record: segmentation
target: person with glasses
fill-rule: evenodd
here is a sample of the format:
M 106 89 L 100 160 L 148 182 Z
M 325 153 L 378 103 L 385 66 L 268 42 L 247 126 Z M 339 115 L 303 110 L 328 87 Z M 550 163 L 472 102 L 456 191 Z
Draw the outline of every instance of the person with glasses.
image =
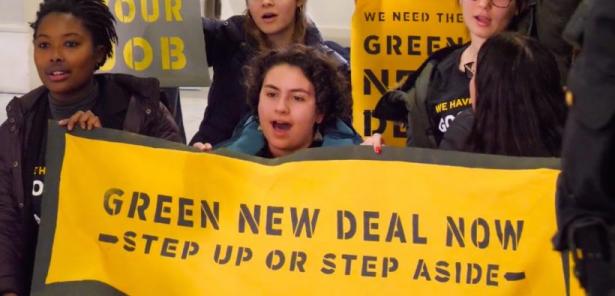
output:
M 407 145 L 415 147 L 437 148 L 443 136 L 458 113 L 471 107 L 468 86 L 470 79 L 466 75 L 466 65 L 470 66 L 475 63 L 478 51 L 488 38 L 508 29 L 516 28 L 517 21 L 524 13 L 528 5 L 529 0 L 459 0 L 463 14 L 464 22 L 469 32 L 470 42 L 461 46 L 455 46 L 443 49 L 433 54 L 417 71 L 417 76 L 409 78 L 399 89 L 386 93 L 381 99 L 376 108 L 375 116 L 382 119 L 403 121 L 407 120 L 408 128 L 408 134 Z M 394 106 L 405 106 L 407 113 L 407 119 L 399 118 L 400 112 L 389 113 L 384 110 L 396 110 Z
M 464 65 L 465 74 L 470 78 L 469 91 L 472 108 L 459 113 L 439 144 L 441 149 L 516 156 L 545 157 L 559 157 L 561 150 L 563 129 L 567 111 L 565 103 L 563 90 L 560 83 L 558 67 L 555 59 L 548 49 L 543 46 L 536 40 L 518 33 L 504 32 L 486 40 L 478 53 L 477 62 Z

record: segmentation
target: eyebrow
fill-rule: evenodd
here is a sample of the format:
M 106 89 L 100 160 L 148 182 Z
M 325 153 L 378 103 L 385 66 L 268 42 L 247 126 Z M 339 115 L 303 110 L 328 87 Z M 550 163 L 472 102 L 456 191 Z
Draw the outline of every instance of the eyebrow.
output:
M 308 94 L 311 93 L 307 90 L 302 88 L 297 88 L 293 89 L 290 89 L 290 92 L 300 92 Z M 273 85 L 269 84 L 265 84 L 264 86 L 263 84 L 263 88 L 270 88 L 278 91 L 281 90 L 277 87 Z
M 74 32 L 70 32 L 70 33 L 63 34 L 62 37 L 66 37 L 75 36 L 79 37 L 82 35 Z M 50 38 L 50 36 L 46 34 L 42 33 L 38 33 L 40 34 L 37 34 L 36 38 L 43 37 Z

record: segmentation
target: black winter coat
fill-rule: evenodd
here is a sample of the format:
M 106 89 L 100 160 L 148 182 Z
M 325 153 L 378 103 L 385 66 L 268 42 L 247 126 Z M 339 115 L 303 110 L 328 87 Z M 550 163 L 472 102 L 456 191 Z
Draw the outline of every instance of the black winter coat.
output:
M 7 119 L 0 127 L 0 295 L 9 291 L 24 295 L 29 293 L 38 224 L 34 221 L 32 203 L 24 192 L 24 182 L 22 173 L 25 148 L 27 139 L 32 131 L 33 118 L 37 115 L 34 107 L 38 101 L 48 99 L 48 90 L 42 86 L 21 97 L 14 98 L 7 106 Z M 160 93 L 158 80 L 151 78 L 142 78 L 121 74 L 103 74 L 95 76 L 99 87 L 99 97 L 103 98 L 105 109 L 110 115 L 124 113 L 123 130 L 174 141 L 181 142 L 178 128 L 169 112 L 160 101 Z

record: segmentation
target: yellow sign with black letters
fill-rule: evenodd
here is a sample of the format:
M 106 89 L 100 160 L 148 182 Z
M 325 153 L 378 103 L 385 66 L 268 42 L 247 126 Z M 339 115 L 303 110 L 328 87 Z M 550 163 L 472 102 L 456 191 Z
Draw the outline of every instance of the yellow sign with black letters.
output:
M 50 128 L 47 163 L 48 169 L 33 286 L 34 294 L 59 294 L 124 293 L 132 295 L 172 294 L 198 295 L 209 294 L 394 294 L 411 293 L 415 295 L 565 295 L 566 287 L 561 256 L 551 248 L 550 238 L 555 233 L 554 186 L 558 172 L 556 159 L 512 158 L 421 149 L 386 148 L 381 155 L 374 154 L 369 147 L 323 148 L 307 149 L 286 158 L 270 160 L 227 153 L 223 155 L 194 152 L 185 147 L 163 141 L 106 129 L 68 134 L 56 126 Z
M 114 55 L 101 67 L 101 71 L 130 74 L 143 77 L 155 77 L 159 79 L 162 86 L 172 87 L 183 86 L 206 86 L 210 84 L 210 80 L 205 56 L 205 47 L 199 1 L 193 0 L 104 0 L 115 18 L 118 43 L 114 48 Z
M 381 133 L 387 140 L 387 144 L 404 146 L 406 138 L 406 128 L 398 124 L 374 118 L 373 111 L 379 99 L 388 91 L 396 88 L 409 78 L 430 55 L 440 49 L 450 46 L 463 44 L 469 40 L 467 31 L 463 22 L 463 17 L 458 0 L 440 0 L 436 1 L 424 0 L 357 0 L 352 21 L 351 48 L 351 63 L 354 106 L 353 110 L 354 125 L 363 136 L 370 136 L 375 133 Z

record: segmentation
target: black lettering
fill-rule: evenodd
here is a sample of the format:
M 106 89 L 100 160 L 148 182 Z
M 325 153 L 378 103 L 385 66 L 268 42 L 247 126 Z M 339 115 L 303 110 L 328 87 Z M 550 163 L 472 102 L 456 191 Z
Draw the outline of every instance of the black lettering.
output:
M 397 213 L 393 213 L 389 224 L 388 231 L 387 235 L 385 239 L 386 242 L 391 242 L 393 237 L 397 237 L 401 243 L 405 243 L 406 239 L 402 224 L 400 219 Z
M 486 272 L 486 284 L 489 286 L 498 286 L 498 282 L 497 280 L 499 268 L 499 265 L 492 264 L 488 264 Z
M 274 217 L 275 214 L 282 214 L 284 210 L 284 208 L 283 207 L 279 207 L 269 206 L 267 209 L 267 215 L 266 232 L 269 236 L 270 235 L 280 236 L 282 233 L 281 229 L 274 229 L 273 226 L 276 225 L 280 225 L 282 221 L 283 220 L 279 217 Z
M 419 43 L 421 39 L 421 37 L 419 36 L 408 35 L 407 38 L 408 47 L 407 52 L 408 55 L 413 55 L 417 56 L 421 55 L 421 54 L 420 50 L 414 50 L 420 47 L 420 45 Z
M 489 236 L 490 238 L 489 226 L 487 222 L 483 219 L 482 218 L 478 218 L 472 223 L 471 232 L 472 241 L 474 245 L 481 249 L 485 249 L 489 244 Z M 483 230 L 482 232 L 483 234 L 483 238 L 480 242 L 478 238 L 478 234 L 479 230 L 478 229 L 480 225 Z
M 138 211 L 139 220 L 146 221 L 145 212 L 145 210 L 149 207 L 150 201 L 150 200 L 149 196 L 145 193 L 133 192 L 131 203 L 128 214 L 129 219 L 130 218 L 134 218 L 135 212 Z
M 342 254 L 341 258 L 345 260 L 345 275 L 350 275 L 351 271 L 352 263 L 352 261 L 357 259 L 357 257 L 356 255 L 346 254 Z
M 377 219 L 379 216 L 379 212 L 365 211 L 364 214 L 364 240 L 367 241 L 377 241 L 379 240 L 379 236 L 380 235 L 371 233 L 370 230 L 377 230 L 378 228 L 378 223 L 373 223 L 372 224 L 371 219 Z
M 383 268 L 382 272 L 383 278 L 389 277 L 388 276 L 388 274 L 397 270 L 399 265 L 397 259 L 393 257 L 384 257 L 383 260 Z
M 291 254 L 290 270 L 293 271 L 297 269 L 301 272 L 305 272 L 304 264 L 305 264 L 307 260 L 307 256 L 305 252 L 297 251 L 293 251 L 292 256 Z
M 177 243 L 178 245 L 179 241 L 175 239 L 169 238 L 165 238 L 162 243 L 161 254 L 161 256 L 170 257 L 176 257 Z
M 269 252 L 266 258 L 266 264 L 269 269 L 274 270 L 278 270 L 283 267 L 285 261 L 285 257 L 283 252 L 279 250 L 274 250 Z M 277 257 L 277 263 L 274 263 L 274 257 Z
M 124 192 L 123 190 L 115 188 L 111 188 L 106 191 L 104 195 L 104 208 L 107 213 L 112 216 L 120 213 L 123 201 L 119 198 L 113 198 L 112 200 L 112 196 L 116 195 L 119 197 L 123 196 Z
M 370 35 L 365 38 L 364 43 L 364 49 L 366 53 L 371 55 L 375 55 L 379 54 L 381 49 L 380 46 L 381 46 L 379 42 L 379 36 L 375 35 Z
M 352 238 L 355 234 L 356 230 L 356 219 L 354 215 L 349 211 L 337 211 L 337 238 L 343 240 Z M 345 220 L 349 222 L 349 229 L 345 232 L 344 222 Z
M 250 210 L 245 204 L 240 204 L 239 230 L 240 233 L 244 233 L 246 221 L 250 229 L 253 234 L 258 234 L 259 230 L 258 227 L 260 223 L 260 213 L 261 205 L 254 205 L 254 215 Z
M 441 38 L 438 36 L 427 36 L 427 52 L 428 56 L 430 56 L 436 51 L 439 49 L 440 49 L 440 47 L 439 43 Z
M 373 71 L 369 69 L 364 69 L 364 77 L 363 81 L 364 86 L 363 93 L 365 95 L 372 95 L 372 85 L 376 87 L 377 91 L 382 95 L 388 91 L 389 79 L 389 72 L 386 68 L 381 70 L 381 80 L 377 77 Z
M 419 277 L 423 277 L 428 281 L 432 280 L 430 278 L 430 277 L 426 264 L 424 261 L 424 259 L 419 259 L 413 278 L 415 280 L 419 279 Z
M 435 280 L 442 283 L 448 282 L 450 277 L 450 273 L 448 270 L 448 266 L 449 266 L 448 262 L 444 261 L 437 261 L 435 269 L 436 273 Z
M 210 221 L 214 229 L 219 230 L 219 203 L 217 202 L 213 202 L 213 211 L 212 209 L 207 201 L 201 201 L 201 227 L 204 228 L 207 226 L 207 221 Z
M 310 217 L 309 210 L 305 208 L 302 210 L 300 218 L 298 218 L 297 213 L 297 209 L 293 207 L 289 210 L 291 210 L 291 219 L 293 231 L 295 237 L 300 237 L 303 229 L 305 228 L 306 236 L 307 238 L 311 238 L 313 233 L 315 230 L 316 223 L 318 219 L 320 209 L 315 209 L 311 220 Z
M 243 262 L 247 262 L 247 261 L 251 260 L 252 256 L 252 252 L 250 248 L 246 247 L 239 247 L 238 250 L 238 254 L 236 260 L 235 265 L 238 266 Z
M 321 272 L 325 274 L 333 274 L 335 271 L 336 266 L 334 261 L 336 257 L 335 254 L 329 253 L 328 253 L 323 256 L 323 265 L 326 265 L 321 268 Z
M 183 198 L 178 198 L 179 209 L 178 218 L 178 225 L 180 226 L 189 227 L 193 227 L 194 222 L 190 219 L 186 219 L 188 218 L 193 216 L 193 210 L 192 208 L 195 202 L 191 199 Z
M 230 245 L 227 246 L 226 249 L 225 255 L 223 259 L 220 258 L 221 246 L 222 245 L 217 244 L 215 249 L 214 256 L 214 262 L 215 262 L 221 265 L 227 264 L 230 260 L 232 254 L 232 250 L 234 248 Z
M 365 277 L 375 277 L 377 272 L 373 271 L 376 267 L 376 263 L 377 257 L 373 256 L 363 256 L 361 272 L 361 275 Z
M 413 243 L 416 244 L 426 244 L 427 242 L 427 238 L 425 237 L 421 237 L 419 233 L 419 227 L 420 229 L 419 220 L 419 216 L 418 214 L 414 214 L 412 215 L 413 225 Z
M 452 239 L 454 234 L 454 236 L 460 248 L 461 247 L 465 247 L 464 240 L 464 219 L 459 217 L 459 228 L 451 216 L 447 216 L 447 227 L 446 242 L 446 246 L 452 247 L 453 243 Z
M 401 49 L 402 41 L 401 37 L 400 37 L 396 35 L 387 35 L 387 55 L 392 55 L 394 51 L 396 55 L 400 55 L 402 54 Z
M 136 243 L 134 239 L 136 238 L 136 233 L 132 231 L 126 231 L 124 235 L 124 243 L 125 241 L 124 247 L 123 245 L 124 250 L 131 252 L 135 250 L 136 248 Z
M 501 244 L 504 250 L 508 249 L 509 242 L 511 242 L 513 252 L 516 251 L 520 241 L 523 229 L 524 224 L 524 220 L 518 220 L 516 230 L 512 225 L 511 221 L 506 220 L 503 228 L 500 220 L 495 220 L 496 233 Z
M 166 214 L 170 214 L 171 212 L 171 207 L 169 206 L 164 205 L 172 202 L 172 197 L 170 196 L 162 195 L 158 195 L 158 198 L 156 204 L 156 208 L 155 212 L 154 221 L 156 223 L 166 224 L 170 224 L 170 217 L 163 217 L 163 213 Z
M 364 13 L 365 21 L 370 22 L 370 21 L 374 21 L 376 17 L 376 13 L 374 12 L 366 12 Z
M 185 241 L 183 249 L 181 259 L 185 259 L 189 256 L 193 256 L 197 254 L 199 250 L 199 245 L 195 242 Z
M 468 263 L 467 266 L 467 274 L 466 283 L 469 284 L 476 284 L 481 281 L 480 280 L 482 275 L 482 269 L 479 264 L 473 263 Z M 476 270 L 476 274 L 477 273 L 475 277 L 473 277 L 473 270 Z
M 150 252 L 153 241 L 157 241 L 158 239 L 158 237 L 153 235 L 143 234 L 142 237 L 145 241 L 145 245 L 144 252 L 145 254 L 149 254 Z

